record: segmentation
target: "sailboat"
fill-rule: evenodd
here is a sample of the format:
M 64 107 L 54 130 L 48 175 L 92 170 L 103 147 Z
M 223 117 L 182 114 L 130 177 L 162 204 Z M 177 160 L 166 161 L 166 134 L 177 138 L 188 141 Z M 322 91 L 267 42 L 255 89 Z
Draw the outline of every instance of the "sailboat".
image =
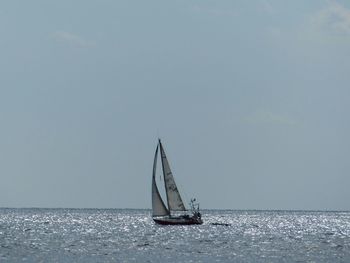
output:
M 174 179 L 171 169 L 162 144 L 159 138 L 154 157 L 152 180 L 152 217 L 155 223 L 165 225 L 186 225 L 201 224 L 203 223 L 199 209 L 199 204 L 195 204 L 196 199 L 191 199 L 191 203 L 190 203 L 192 215 L 189 215 L 187 210 L 183 202 Z M 167 203 L 167 207 L 165 204 L 161 196 L 156 183 L 156 171 L 158 155 L 158 151 L 160 151 L 165 188 Z

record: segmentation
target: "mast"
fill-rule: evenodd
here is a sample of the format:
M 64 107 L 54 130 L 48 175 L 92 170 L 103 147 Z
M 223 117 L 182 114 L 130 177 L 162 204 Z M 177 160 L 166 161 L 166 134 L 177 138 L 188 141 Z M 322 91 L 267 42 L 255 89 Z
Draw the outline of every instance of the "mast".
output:
M 170 167 L 169 163 L 165 154 L 165 152 L 161 142 L 159 138 L 159 142 L 161 157 L 163 171 L 164 181 L 166 193 L 169 212 L 174 211 L 186 211 L 185 205 L 184 204 L 180 195 L 176 184 L 172 173 Z

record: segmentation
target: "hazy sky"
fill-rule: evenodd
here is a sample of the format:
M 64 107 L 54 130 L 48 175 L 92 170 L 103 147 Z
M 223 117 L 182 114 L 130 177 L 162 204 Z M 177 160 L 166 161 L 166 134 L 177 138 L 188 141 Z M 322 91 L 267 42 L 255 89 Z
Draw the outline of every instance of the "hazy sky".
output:
M 136 1 L 94 0 L 26 1 L 7 0 L 0 3 L 0 207 L 88 207 L 111 208 L 151 208 L 151 179 L 153 156 L 159 135 L 162 139 L 181 192 L 188 198 L 196 196 L 203 208 L 258 209 L 305 209 L 350 210 L 350 1 L 279 1 L 275 0 L 237 1 L 208 0 Z

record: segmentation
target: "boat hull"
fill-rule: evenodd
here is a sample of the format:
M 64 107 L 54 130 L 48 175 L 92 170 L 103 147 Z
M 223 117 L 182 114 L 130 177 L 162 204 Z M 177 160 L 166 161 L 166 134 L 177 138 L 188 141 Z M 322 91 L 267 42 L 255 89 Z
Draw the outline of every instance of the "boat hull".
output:
M 202 218 L 194 217 L 166 217 L 162 218 L 153 218 L 154 222 L 161 225 L 198 225 L 203 223 L 204 222 L 200 219 Z

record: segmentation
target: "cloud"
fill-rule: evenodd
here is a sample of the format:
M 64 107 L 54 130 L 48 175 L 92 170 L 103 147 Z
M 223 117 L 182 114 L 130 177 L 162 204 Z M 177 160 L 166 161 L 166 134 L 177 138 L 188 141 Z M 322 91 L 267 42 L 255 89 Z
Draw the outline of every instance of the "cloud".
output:
M 264 110 L 257 110 L 245 118 L 244 119 L 245 123 L 256 124 L 272 124 L 287 125 L 292 126 L 297 124 L 297 122 L 291 118 L 287 116 L 279 114 Z
M 89 48 L 95 46 L 95 43 L 92 41 L 87 40 L 80 36 L 69 32 L 63 31 L 57 31 L 52 34 L 53 38 L 58 41 L 75 47 L 84 48 Z
M 264 11 L 269 14 L 272 14 L 276 12 L 275 8 L 273 6 L 269 1 L 265 0 L 261 0 L 260 2 Z
M 237 14 L 234 10 L 216 7 L 211 7 L 205 6 L 196 5 L 192 6 L 192 11 L 198 14 L 203 14 L 207 15 L 220 17 L 221 16 L 236 16 Z
M 350 9 L 346 8 L 335 1 L 329 1 L 327 7 L 319 11 L 311 16 L 311 25 L 317 28 L 330 33 L 344 35 L 350 35 Z

